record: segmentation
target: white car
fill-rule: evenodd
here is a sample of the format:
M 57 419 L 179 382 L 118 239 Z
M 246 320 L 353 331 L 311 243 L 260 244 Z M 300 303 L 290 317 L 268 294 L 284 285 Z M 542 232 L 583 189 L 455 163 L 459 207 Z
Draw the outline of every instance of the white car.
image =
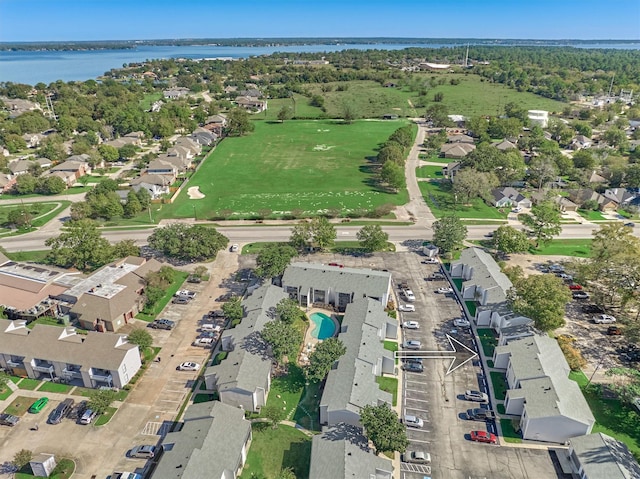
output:
M 435 258 L 429 258 L 427 259 L 422 261 L 423 264 L 437 264 L 439 263 L 437 259 Z
M 455 318 L 453 322 L 453 323 L 455 327 L 468 328 L 470 327 L 470 323 L 467 319 L 463 318 Z
M 406 304 L 404 305 L 399 305 L 398 310 L 402 312 L 415 312 L 415 306 L 411 304 Z
M 196 297 L 197 293 L 189 290 L 178 290 L 174 295 L 174 297 L 192 299 Z
M 479 391 L 473 390 L 466 390 L 464 396 L 466 400 L 484 403 L 488 403 L 488 395 L 485 393 Z
M 176 370 L 183 371 L 197 371 L 200 369 L 200 365 L 198 363 L 192 362 L 184 362 L 177 366 Z
M 405 349 L 419 350 L 421 347 L 421 342 L 417 340 L 408 340 L 403 343 L 402 347 Z
M 403 328 L 408 329 L 419 329 L 419 323 L 416 321 L 407 321 L 403 323 L 402 324 Z
M 411 415 L 405 415 L 404 418 L 404 422 L 407 427 L 420 428 L 424 427 L 424 422 L 421 418 Z
M 437 289 L 436 292 L 442 294 L 453 293 L 453 289 L 450 287 L 441 287 Z
M 594 318 L 594 322 L 597 324 L 606 324 L 613 323 L 617 321 L 615 317 L 610 315 L 605 314 L 601 314 L 595 317 Z
M 403 289 L 403 294 L 407 301 L 412 302 L 414 302 L 416 298 L 415 297 L 414 293 L 409 289 L 405 289 L 404 291 Z
M 205 337 L 201 338 L 197 338 L 192 344 L 197 347 L 203 347 L 208 348 L 212 346 L 214 341 L 214 339 L 212 338 Z
M 238 252 L 239 250 L 239 245 L 237 244 L 233 244 L 230 249 L 231 252 Z
M 520 207 L 516 207 L 512 209 L 513 214 L 514 213 L 518 213 L 522 212 L 522 208 Z

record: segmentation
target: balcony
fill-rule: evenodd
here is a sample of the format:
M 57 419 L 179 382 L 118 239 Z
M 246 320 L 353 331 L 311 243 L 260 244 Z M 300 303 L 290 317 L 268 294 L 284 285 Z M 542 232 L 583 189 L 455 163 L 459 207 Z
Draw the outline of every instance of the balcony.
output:
M 82 373 L 78 370 L 65 368 L 62 372 L 65 377 L 74 378 L 82 378 Z
M 43 373 L 52 374 L 54 371 L 54 367 L 52 364 L 46 363 L 40 363 L 33 366 L 32 367 L 33 370 L 36 371 Z
M 110 384 L 112 383 L 112 375 L 107 372 L 103 372 L 97 373 L 91 372 L 90 374 L 90 378 L 94 381 L 98 382 L 102 382 Z
M 11 359 L 12 360 L 7 360 L 7 366 L 11 367 L 12 368 L 24 368 L 24 365 L 23 360 Z

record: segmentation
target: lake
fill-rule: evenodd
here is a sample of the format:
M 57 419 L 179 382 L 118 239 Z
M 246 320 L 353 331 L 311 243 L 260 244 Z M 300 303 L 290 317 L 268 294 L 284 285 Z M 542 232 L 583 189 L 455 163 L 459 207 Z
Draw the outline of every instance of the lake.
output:
M 48 84 L 57 80 L 70 81 L 83 81 L 96 78 L 113 68 L 120 68 L 124 64 L 140 62 L 152 59 L 185 58 L 244 58 L 252 56 L 267 55 L 276 52 L 307 53 L 329 52 L 350 49 L 368 49 L 397 50 L 411 47 L 426 48 L 457 47 L 464 48 L 464 44 L 342 44 L 320 45 L 301 45 L 262 47 L 183 46 L 142 46 L 132 49 L 73 51 L 0 51 L 0 82 L 9 81 L 34 85 L 39 82 Z M 640 43 L 606 44 L 584 44 L 580 48 L 640 49 Z

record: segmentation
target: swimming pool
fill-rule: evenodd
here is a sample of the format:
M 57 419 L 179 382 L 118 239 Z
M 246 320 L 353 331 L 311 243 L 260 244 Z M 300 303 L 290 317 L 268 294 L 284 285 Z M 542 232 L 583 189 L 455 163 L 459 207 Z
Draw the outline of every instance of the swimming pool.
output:
M 310 334 L 315 338 L 321 340 L 334 336 L 336 329 L 334 321 L 328 316 L 322 313 L 316 312 L 310 315 L 310 318 L 316 326 Z

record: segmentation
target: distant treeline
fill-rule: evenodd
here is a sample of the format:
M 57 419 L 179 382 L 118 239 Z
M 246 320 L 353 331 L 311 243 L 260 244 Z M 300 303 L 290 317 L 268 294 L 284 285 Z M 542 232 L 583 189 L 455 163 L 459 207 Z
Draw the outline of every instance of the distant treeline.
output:
M 602 44 L 605 49 L 607 45 L 616 44 L 635 44 L 638 40 L 570 40 L 502 39 L 452 38 L 416 38 L 374 37 L 360 38 L 356 37 L 338 38 L 268 38 L 258 39 L 254 38 L 198 39 L 175 39 L 129 40 L 79 41 L 53 42 L 0 42 L 0 51 L 56 51 L 122 49 L 133 49 L 139 46 L 203 46 L 201 45 L 232 47 L 261 47 L 311 45 L 363 44 L 418 44 L 431 45 L 435 44 L 458 45 L 467 45 L 538 46 L 578 46 L 586 44 Z

